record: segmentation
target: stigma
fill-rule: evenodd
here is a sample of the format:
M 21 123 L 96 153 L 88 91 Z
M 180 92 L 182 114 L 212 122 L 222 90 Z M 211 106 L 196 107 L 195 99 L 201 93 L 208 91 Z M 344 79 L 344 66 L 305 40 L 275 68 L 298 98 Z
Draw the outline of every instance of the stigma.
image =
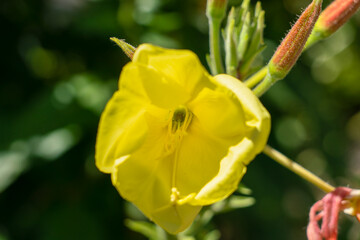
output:
M 186 130 L 190 123 L 192 119 L 192 113 L 184 106 L 179 106 L 178 108 L 174 110 L 172 117 L 171 124 L 171 131 L 174 135 L 177 131 L 186 131 Z
M 191 111 L 186 107 L 182 105 L 180 105 L 174 110 L 170 111 L 171 116 L 168 127 L 168 131 L 167 142 L 165 147 L 167 152 L 173 152 L 177 147 L 180 143 L 183 137 L 186 133 L 186 131 L 190 124 L 192 120 L 193 115 Z

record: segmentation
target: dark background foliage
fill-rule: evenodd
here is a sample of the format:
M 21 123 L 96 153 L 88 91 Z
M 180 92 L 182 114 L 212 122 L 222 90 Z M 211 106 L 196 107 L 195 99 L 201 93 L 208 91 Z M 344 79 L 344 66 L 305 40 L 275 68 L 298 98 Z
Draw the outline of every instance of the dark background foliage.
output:
M 0 25 L 1 29 L 0 48 L 1 83 L 0 88 L 0 239 L 145 239 L 141 235 L 128 230 L 124 225 L 124 219 L 135 214 L 134 209 L 122 199 L 111 184 L 110 177 L 99 172 L 94 165 L 94 147 L 99 116 L 107 101 L 116 89 L 119 73 L 128 60 L 118 47 L 108 40 L 112 36 L 123 38 L 134 45 L 147 42 L 166 47 L 190 49 L 197 53 L 203 63 L 208 49 L 207 22 L 204 13 L 206 0 L 1 0 L 0 5 Z M 333 184 L 360 187 L 360 17 L 358 13 L 348 24 L 331 38 L 315 46 L 304 54 L 289 76 L 275 86 L 261 99 L 272 115 L 272 129 L 270 144 Z M 216 216 L 213 224 L 222 232 L 222 239 L 304 239 L 309 207 L 324 194 L 266 157 L 260 154 L 251 164 L 243 181 L 253 192 L 256 202 L 252 207 L 241 209 Z M 266 11 L 266 23 L 265 38 L 268 46 L 263 55 L 264 61 L 268 60 L 298 14 L 311 1 L 275 0 L 263 0 L 263 7 Z M 360 226 L 351 217 L 341 215 L 340 239 L 359 239 Z M 240 1 L 229 1 L 234 4 Z M 330 2 L 324 1 L 325 6 Z

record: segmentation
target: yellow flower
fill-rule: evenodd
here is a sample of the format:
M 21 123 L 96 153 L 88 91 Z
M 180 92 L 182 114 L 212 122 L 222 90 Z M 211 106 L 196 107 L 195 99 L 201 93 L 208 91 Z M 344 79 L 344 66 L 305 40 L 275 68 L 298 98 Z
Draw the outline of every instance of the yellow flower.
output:
M 264 148 L 270 129 L 270 116 L 258 99 L 246 86 L 236 79 L 227 75 L 210 76 L 203 67 L 194 53 L 186 50 L 170 50 L 144 44 L 138 47 L 131 62 L 124 67 L 119 80 L 119 88 L 108 103 L 101 117 L 96 144 L 96 165 L 102 172 L 111 173 L 112 181 L 122 197 L 136 205 L 145 215 L 170 233 L 177 233 L 187 228 L 192 222 L 202 207 L 223 199 L 230 195 L 237 187 L 240 180 L 246 171 L 246 166 Z

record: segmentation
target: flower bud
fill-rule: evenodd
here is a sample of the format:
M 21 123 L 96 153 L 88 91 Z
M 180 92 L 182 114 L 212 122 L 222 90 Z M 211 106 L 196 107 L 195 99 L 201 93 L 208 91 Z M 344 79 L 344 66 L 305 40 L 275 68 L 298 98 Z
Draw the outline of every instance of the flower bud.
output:
M 134 53 L 136 49 L 136 48 L 131 45 L 127 43 L 122 39 L 114 38 L 116 37 L 111 37 L 110 40 L 116 43 L 131 60 L 132 60 Z
M 324 37 L 326 37 L 337 31 L 343 24 L 347 22 L 350 17 L 359 9 L 360 5 L 360 0 L 336 0 L 330 4 L 321 14 L 318 21 L 315 26 L 315 30 L 321 32 Z
M 228 0 L 208 0 L 207 3 L 206 13 L 209 18 L 217 19 L 221 19 L 221 20 L 225 17 L 226 13 L 227 6 Z
M 277 49 L 275 53 L 269 63 L 269 73 L 274 80 L 279 80 L 284 78 L 288 73 L 296 62 L 300 55 L 309 36 L 312 31 L 315 24 L 321 12 L 322 0 L 314 0 L 306 9 L 301 15 L 295 24 Z

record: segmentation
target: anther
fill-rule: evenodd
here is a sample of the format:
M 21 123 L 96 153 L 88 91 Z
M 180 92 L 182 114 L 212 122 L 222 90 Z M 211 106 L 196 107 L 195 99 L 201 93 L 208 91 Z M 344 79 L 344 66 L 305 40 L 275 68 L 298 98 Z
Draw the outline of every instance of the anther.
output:
M 170 190 L 172 191 L 170 198 L 170 200 L 174 205 L 176 202 L 179 198 L 180 193 L 179 192 L 176 187 L 174 187 Z

